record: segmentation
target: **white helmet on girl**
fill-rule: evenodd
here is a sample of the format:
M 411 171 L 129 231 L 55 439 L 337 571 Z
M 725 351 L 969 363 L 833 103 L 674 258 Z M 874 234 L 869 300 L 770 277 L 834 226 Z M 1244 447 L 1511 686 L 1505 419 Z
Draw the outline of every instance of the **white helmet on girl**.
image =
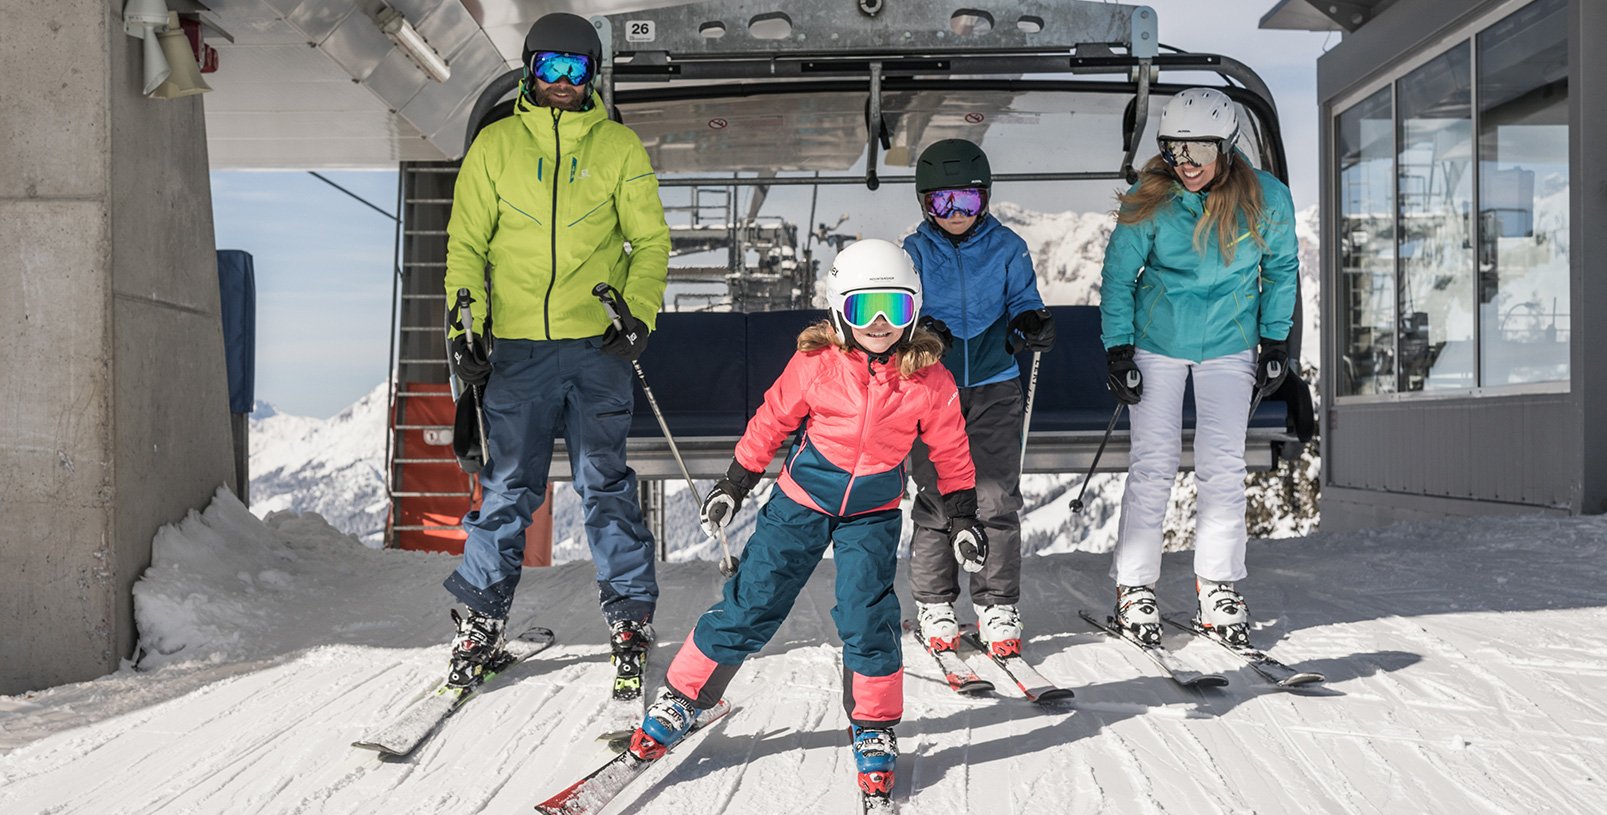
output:
M 881 239 L 864 239 L 844 247 L 837 255 L 828 274 L 826 290 L 832 324 L 842 342 L 849 347 L 855 347 L 852 328 L 857 321 L 862 328 L 880 314 L 896 327 L 905 329 L 896 345 L 908 341 L 913 334 L 922 304 L 921 280 L 909 256 L 897 245 Z M 877 292 L 904 293 L 908 298 L 895 298 L 883 305 L 871 305 L 868 312 L 858 304 L 873 301 L 856 299 L 854 304 L 848 303 L 852 295 Z

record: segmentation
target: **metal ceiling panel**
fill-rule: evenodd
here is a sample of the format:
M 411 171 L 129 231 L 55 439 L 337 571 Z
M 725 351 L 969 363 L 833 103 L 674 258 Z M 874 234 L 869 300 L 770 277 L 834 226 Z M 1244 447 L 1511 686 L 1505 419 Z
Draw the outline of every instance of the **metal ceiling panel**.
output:
M 477 96 L 489 81 L 506 70 L 506 62 L 485 37 L 475 37 L 465 43 L 463 48 L 448 57 L 448 61 L 452 68 L 451 76 L 445 84 L 429 82 L 399 113 L 422 132 L 432 134 L 446 126 L 449 116 L 460 108 L 465 101 Z M 450 155 L 456 156 L 462 145 L 438 145 Z
M 288 22 L 306 35 L 309 42 L 322 43 L 346 17 L 350 16 L 356 9 L 355 3 L 348 0 L 304 0 L 301 4 L 285 16 Z
M 465 8 L 459 2 L 439 3 L 434 12 L 423 18 L 421 22 L 416 22 L 415 26 L 422 36 L 443 55 L 457 53 L 470 38 L 479 34 L 479 26 Z
M 403 109 L 426 84 L 433 82 L 401 49 L 393 49 L 367 78 L 363 84 L 393 111 Z
M 320 48 L 352 77 L 358 80 L 366 79 L 387 55 L 397 49 L 388 36 L 383 33 L 376 22 L 366 14 L 359 12 L 348 15 L 320 44 Z
M 300 139 L 268 138 L 216 141 L 209 140 L 209 158 L 214 168 L 249 169 L 348 169 L 394 166 L 399 161 L 440 161 L 441 155 L 423 138 L 369 137 L 360 139 Z
M 210 137 L 217 129 L 213 114 L 257 112 L 264 113 L 298 112 L 318 112 L 326 114 L 342 114 L 352 111 L 384 110 L 375 104 L 370 92 L 345 80 L 312 82 L 242 81 L 237 78 L 212 81 L 209 74 L 209 83 L 214 85 L 214 93 L 208 94 L 205 105 Z

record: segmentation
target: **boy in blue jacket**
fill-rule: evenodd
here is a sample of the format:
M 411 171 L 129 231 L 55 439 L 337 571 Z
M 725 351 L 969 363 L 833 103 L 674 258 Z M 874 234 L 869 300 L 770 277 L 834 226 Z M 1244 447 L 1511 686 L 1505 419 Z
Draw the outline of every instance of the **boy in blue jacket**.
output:
M 988 159 L 979 146 L 963 139 L 947 139 L 926 147 L 916 165 L 916 185 L 925 220 L 903 244 L 919 271 L 925 298 L 923 323 L 951 343 L 943 361 L 955 377 L 976 473 L 978 516 L 992 542 L 985 566 L 966 566 L 980 637 L 998 657 L 1021 652 L 1022 623 L 1018 611 L 1021 560 L 1018 512 L 1023 504 L 1019 488 L 1024 400 L 1014 353 L 1022 349 L 1043 353 L 1053 345 L 1055 326 L 1038 292 L 1030 251 L 1022 238 L 987 212 L 992 177 Z M 918 489 L 912 514 L 914 525 L 910 570 L 921 643 L 931 651 L 953 650 L 960 634 L 953 604 L 959 596 L 959 563 L 949 551 L 949 525 L 936 484 L 936 471 L 919 442 L 912 451 L 913 473 Z

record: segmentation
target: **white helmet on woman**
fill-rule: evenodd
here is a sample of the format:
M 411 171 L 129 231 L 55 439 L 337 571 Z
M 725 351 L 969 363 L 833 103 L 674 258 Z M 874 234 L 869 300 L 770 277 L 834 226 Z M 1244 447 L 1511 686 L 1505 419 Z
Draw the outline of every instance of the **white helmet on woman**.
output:
M 921 280 L 908 254 L 897 245 L 881 239 L 864 239 L 844 247 L 836 256 L 827 278 L 827 296 L 832 324 L 843 344 L 854 348 L 852 328 L 868 326 L 879 314 L 896 328 L 904 328 L 898 343 L 906 342 L 913 334 L 922 304 Z
M 1227 155 L 1229 162 L 1240 131 L 1236 105 L 1224 92 L 1211 88 L 1189 88 L 1175 95 L 1163 108 L 1157 135 L 1157 143 L 1170 164 L 1177 162 L 1167 142 L 1196 141 L 1216 142 L 1219 153 Z

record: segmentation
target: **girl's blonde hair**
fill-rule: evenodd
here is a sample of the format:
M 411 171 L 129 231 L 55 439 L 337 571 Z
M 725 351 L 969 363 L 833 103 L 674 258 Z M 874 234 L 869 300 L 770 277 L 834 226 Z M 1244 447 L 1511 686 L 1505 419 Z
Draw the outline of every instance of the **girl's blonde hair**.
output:
M 1230 165 L 1228 152 L 1223 152 L 1216 161 L 1216 180 L 1211 189 L 1205 213 L 1197 222 L 1193 234 L 1193 245 L 1197 252 L 1204 252 L 1210 229 L 1214 226 L 1220 254 L 1224 262 L 1232 262 L 1237 244 L 1247 233 L 1262 250 L 1268 248 L 1260 228 L 1264 215 L 1264 201 L 1261 187 L 1253 171 L 1243 158 Z M 1118 196 L 1117 220 L 1123 224 L 1139 224 L 1152 218 L 1161 207 L 1177 196 L 1180 185 L 1168 164 L 1158 154 L 1144 165 L 1137 188 Z
M 898 351 L 898 370 L 902 377 L 909 378 L 919 371 L 937 363 L 943 354 L 942 341 L 933 333 L 917 327 L 909 340 Z M 806 352 L 815 351 L 830 347 L 834 347 L 844 352 L 849 350 L 839 338 L 830 320 L 823 320 L 805 328 L 797 338 L 797 350 Z

